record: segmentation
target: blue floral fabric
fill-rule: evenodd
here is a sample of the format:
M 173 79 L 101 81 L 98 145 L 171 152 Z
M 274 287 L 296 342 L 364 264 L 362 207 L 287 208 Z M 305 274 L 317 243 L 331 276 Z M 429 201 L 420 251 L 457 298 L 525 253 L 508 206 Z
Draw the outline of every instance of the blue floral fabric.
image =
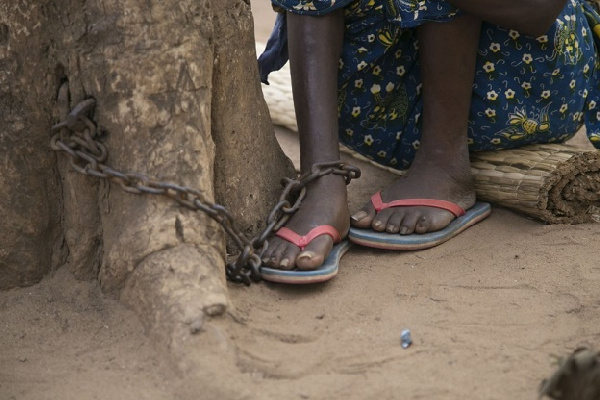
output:
M 472 151 L 515 148 L 526 144 L 560 142 L 567 140 L 585 123 L 587 135 L 596 148 L 600 148 L 600 65 L 596 43 L 600 17 L 584 0 L 569 0 L 551 29 L 543 36 L 532 38 L 515 31 L 484 23 L 481 31 L 469 123 L 469 146 Z M 461 12 L 443 0 L 272 0 L 274 5 L 288 11 L 310 15 L 321 15 L 341 7 L 345 9 L 346 27 L 343 53 L 340 60 L 338 77 L 340 128 L 340 142 L 382 165 L 403 169 L 409 166 L 420 143 L 420 122 L 422 110 L 421 82 L 415 26 L 430 21 L 446 22 Z

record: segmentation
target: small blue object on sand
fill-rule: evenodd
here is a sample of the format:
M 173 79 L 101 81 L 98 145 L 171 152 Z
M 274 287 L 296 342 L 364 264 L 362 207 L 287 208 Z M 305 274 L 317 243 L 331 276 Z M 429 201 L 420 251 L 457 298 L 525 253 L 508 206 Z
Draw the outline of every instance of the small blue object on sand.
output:
M 411 333 L 409 329 L 406 329 L 402 331 L 401 336 L 401 346 L 403 349 L 407 349 L 412 343 Z
M 280 283 L 295 284 L 307 284 L 323 282 L 333 278 L 338 272 L 340 259 L 349 249 L 351 244 L 348 240 L 344 240 L 334 246 L 331 252 L 322 265 L 317 270 L 284 270 L 271 268 L 263 266 L 261 268 L 262 279 L 268 281 Z

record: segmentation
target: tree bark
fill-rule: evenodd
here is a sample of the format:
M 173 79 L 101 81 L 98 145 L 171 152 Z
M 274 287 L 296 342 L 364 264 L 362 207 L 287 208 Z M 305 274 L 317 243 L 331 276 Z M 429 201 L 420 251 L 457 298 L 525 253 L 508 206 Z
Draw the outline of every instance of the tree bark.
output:
M 71 107 L 87 97 L 96 98 L 95 121 L 103 128 L 103 141 L 109 150 L 108 166 L 123 172 L 138 172 L 162 180 L 199 189 L 207 201 L 223 203 L 230 208 L 242 230 L 251 236 L 258 232 L 279 191 L 279 179 L 293 172 L 292 165 L 276 143 L 267 108 L 260 91 L 249 2 L 242 0 L 184 0 L 174 3 L 155 0 L 56 0 L 50 1 L 0 0 L 0 81 L 2 128 L 0 132 L 0 150 L 4 154 L 0 169 L 0 215 L 4 222 L 0 230 L 0 290 L 33 284 L 50 271 L 65 266 L 81 279 L 98 279 L 104 292 L 130 304 L 159 339 L 172 344 L 201 329 L 207 317 L 223 314 L 228 304 L 224 279 L 225 237 L 219 226 L 204 214 L 187 210 L 169 199 L 127 193 L 108 181 L 80 175 L 73 171 L 64 155 L 52 153 L 49 146 L 51 125 L 58 122 L 56 94 L 61 82 L 69 82 Z

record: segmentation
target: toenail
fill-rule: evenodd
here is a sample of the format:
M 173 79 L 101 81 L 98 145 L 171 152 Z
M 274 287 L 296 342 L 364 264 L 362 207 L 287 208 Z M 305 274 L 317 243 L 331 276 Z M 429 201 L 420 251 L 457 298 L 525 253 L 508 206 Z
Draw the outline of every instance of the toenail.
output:
M 387 231 L 391 233 L 392 232 L 394 231 L 395 227 L 394 225 L 388 225 L 386 229 Z
M 378 228 L 382 226 L 382 223 L 380 221 L 376 221 L 373 223 L 373 227 Z
M 404 226 L 400 229 L 400 234 L 404 235 L 408 233 L 409 231 L 408 227 Z
M 358 212 L 351 217 L 351 219 L 357 222 L 363 219 L 367 216 L 367 213 L 363 211 L 359 211 L 361 212 Z
M 288 267 L 289 263 L 289 259 L 285 258 L 280 262 L 280 266 L 285 268 Z
M 315 253 L 308 251 L 306 252 L 304 252 L 299 255 L 298 259 L 303 259 L 312 260 L 312 259 L 315 255 Z

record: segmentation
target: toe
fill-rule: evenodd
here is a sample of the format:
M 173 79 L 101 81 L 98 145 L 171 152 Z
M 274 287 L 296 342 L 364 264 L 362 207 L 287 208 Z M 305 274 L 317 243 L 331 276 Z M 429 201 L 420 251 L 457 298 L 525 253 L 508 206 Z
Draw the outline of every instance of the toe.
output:
M 291 270 L 295 268 L 296 264 L 296 260 L 301 250 L 295 245 L 289 245 L 282 254 L 278 267 L 283 270 Z
M 362 208 L 357 212 L 351 216 L 351 224 L 356 227 L 361 228 L 369 228 L 371 225 L 376 214 L 375 210 L 373 207 L 371 201 Z
M 403 217 L 403 213 L 399 212 L 394 212 L 390 217 L 387 224 L 386 231 L 389 233 L 395 234 L 399 232 L 401 224 Z
M 296 261 L 296 267 L 301 270 L 313 270 L 322 265 L 325 259 L 326 255 L 330 253 L 333 247 L 333 240 L 328 236 L 324 235 L 315 239 L 308 244 L 304 250 L 300 252 Z
M 414 231 L 417 233 L 422 234 L 430 231 L 430 229 L 431 221 L 429 217 L 425 215 L 421 215 L 421 217 L 417 220 Z
M 454 214 L 447 211 L 442 211 L 430 216 L 428 226 L 428 231 L 435 231 L 440 230 L 444 228 L 450 224 L 455 218 Z
M 263 257 L 263 261 L 268 267 L 275 268 L 279 268 L 281 260 L 281 256 L 285 249 L 285 244 L 280 240 L 274 240 L 269 246 L 267 251 Z
M 401 224 L 399 231 L 400 235 L 408 235 L 414 233 L 416 225 L 418 221 L 422 214 L 415 212 L 407 212 L 404 217 Z
M 381 211 L 375 216 L 371 225 L 372 229 L 376 231 L 381 232 L 385 231 L 388 225 L 389 218 L 394 214 L 394 209 L 386 209 Z

